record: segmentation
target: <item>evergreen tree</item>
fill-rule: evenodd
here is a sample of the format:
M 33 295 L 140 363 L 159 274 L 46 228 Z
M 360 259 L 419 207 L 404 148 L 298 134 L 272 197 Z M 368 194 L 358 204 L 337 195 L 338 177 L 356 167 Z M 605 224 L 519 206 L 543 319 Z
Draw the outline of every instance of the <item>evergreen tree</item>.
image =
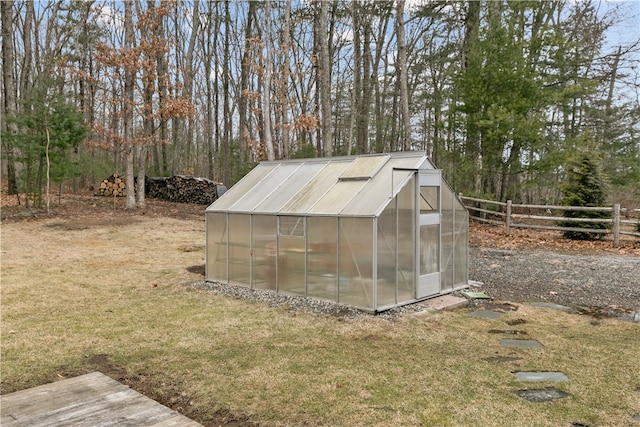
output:
M 568 206 L 601 207 L 605 206 L 606 200 L 606 184 L 598 166 L 589 152 L 585 152 L 570 164 L 567 181 L 560 186 L 563 197 L 562 204 Z M 564 237 L 575 240 L 592 240 L 601 239 L 604 234 L 585 231 L 564 231 Z M 608 218 L 609 214 L 605 212 L 581 211 L 565 211 L 564 216 L 568 218 Z M 579 223 L 568 221 L 559 223 L 560 226 L 586 229 L 600 229 L 609 228 L 610 224 L 597 222 Z
M 16 160 L 22 167 L 22 173 L 20 185 L 21 189 L 27 196 L 27 207 L 31 196 L 36 207 L 42 204 L 42 188 L 50 182 L 59 184 L 79 174 L 78 166 L 72 157 L 73 151 L 77 149 L 79 143 L 86 137 L 87 128 L 84 123 L 82 113 L 73 105 L 69 104 L 63 96 L 49 96 L 46 91 L 35 89 L 31 97 L 24 100 L 22 111 L 6 118 L 7 122 L 14 125 L 15 131 L 8 131 L 1 136 L 21 151 Z

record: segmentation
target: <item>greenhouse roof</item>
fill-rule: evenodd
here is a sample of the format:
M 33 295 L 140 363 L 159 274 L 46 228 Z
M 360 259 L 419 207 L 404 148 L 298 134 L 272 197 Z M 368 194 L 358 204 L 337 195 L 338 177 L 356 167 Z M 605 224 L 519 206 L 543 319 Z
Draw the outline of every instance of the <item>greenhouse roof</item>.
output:
M 435 169 L 423 152 L 404 152 L 348 157 L 319 158 L 262 162 L 240 181 L 232 187 L 219 199 L 207 208 L 208 212 L 222 211 L 227 212 L 296 215 L 378 216 L 387 204 L 407 182 L 415 170 L 422 168 Z

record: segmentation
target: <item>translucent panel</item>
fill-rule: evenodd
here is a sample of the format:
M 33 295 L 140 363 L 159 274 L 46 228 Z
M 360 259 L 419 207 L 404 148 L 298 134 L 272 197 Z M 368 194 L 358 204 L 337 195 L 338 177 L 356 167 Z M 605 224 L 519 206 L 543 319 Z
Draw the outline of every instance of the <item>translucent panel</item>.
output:
M 398 289 L 398 303 L 409 301 L 415 299 L 416 275 L 415 277 L 416 263 L 416 199 L 415 190 L 416 180 L 413 176 L 398 195 L 398 273 L 397 277 Z
M 467 258 L 469 253 L 468 249 L 469 241 L 469 225 L 466 211 L 460 211 L 456 209 L 455 214 L 456 212 L 455 224 L 456 228 L 455 241 L 455 266 L 453 278 L 453 282 L 455 286 L 459 286 L 466 285 L 469 280 L 468 275 L 468 264 L 469 260 Z
M 454 285 L 457 286 L 466 285 L 468 281 L 468 243 L 469 239 L 468 224 L 468 215 L 466 209 L 456 198 L 455 203 L 455 256 Z
M 439 212 L 439 202 L 438 197 L 439 191 L 439 187 L 432 187 L 420 186 L 420 212 L 424 213 Z
M 285 180 L 278 183 L 279 185 L 261 204 L 257 206 L 254 212 L 271 212 L 275 213 L 280 211 L 285 204 L 296 194 L 316 175 L 325 167 L 327 163 L 305 163 Z
M 360 216 L 378 214 L 380 210 L 399 189 L 406 181 L 407 177 L 416 172 L 409 170 L 398 170 L 395 168 L 406 169 L 417 168 L 422 157 L 411 156 L 397 158 L 393 157 L 383 166 L 358 194 L 357 193 L 353 199 L 345 208 L 341 213 L 345 215 L 349 215 Z
M 340 176 L 340 180 L 351 180 L 356 179 L 365 180 L 371 178 L 377 171 L 389 158 L 389 156 L 370 156 L 368 157 L 363 157 L 355 158 L 347 170 Z
M 251 235 L 250 230 L 250 215 L 234 214 L 228 214 L 228 226 L 229 230 L 228 245 L 228 261 L 229 281 L 245 285 L 250 286 L 251 271 L 250 252 Z
M 259 184 L 248 190 L 245 196 L 237 202 L 229 208 L 234 211 L 253 211 L 258 205 L 269 197 L 271 197 L 276 188 L 301 166 L 300 164 L 280 164 L 279 166 L 261 180 Z
M 339 218 L 339 289 L 338 302 L 367 309 L 372 309 L 373 281 L 373 219 L 367 218 Z
M 344 208 L 365 185 L 368 181 L 342 181 L 335 184 L 328 193 L 323 196 L 320 200 L 310 211 L 311 213 L 328 214 L 336 214 L 341 213 Z
M 445 291 L 453 289 L 454 257 L 454 198 L 453 193 L 445 186 L 441 186 L 441 200 L 442 204 L 441 217 L 441 254 L 442 258 L 441 263 L 441 290 Z
M 434 224 L 432 225 L 422 225 L 420 228 L 420 274 L 423 275 L 439 272 L 439 252 L 440 241 L 439 237 L 440 231 L 440 224 Z
M 224 210 L 230 208 L 235 203 L 247 194 L 248 191 L 261 181 L 261 180 L 278 166 L 277 164 L 260 164 L 241 180 L 230 188 L 222 197 L 214 202 L 207 210 Z
M 226 213 L 208 212 L 206 215 L 206 280 L 227 282 L 227 226 Z
M 280 236 L 299 237 L 305 237 L 305 222 L 304 217 L 300 216 L 280 216 L 279 219 L 278 229 L 278 233 Z
M 272 215 L 252 215 L 252 260 L 253 264 L 252 269 L 252 286 L 255 288 L 276 290 L 276 273 L 277 269 L 276 256 L 277 238 L 276 234 L 277 228 L 277 217 Z
M 332 191 L 333 186 L 337 183 L 338 178 L 350 164 L 349 162 L 335 162 L 327 165 L 322 171 L 321 175 L 316 176 L 304 186 L 299 191 L 280 211 L 284 213 L 304 213 L 309 211 L 328 191 Z
M 305 238 L 301 237 L 286 237 L 280 236 L 278 242 L 278 292 L 301 295 L 305 295 L 305 262 L 306 258 L 305 253 L 306 251 Z
M 377 298 L 376 302 L 377 308 L 396 304 L 397 262 L 396 256 L 397 250 L 397 218 L 396 203 L 397 199 L 394 199 L 385 209 L 377 221 L 377 282 L 376 286 Z
M 337 301 L 338 296 L 337 291 L 338 278 L 337 273 L 337 225 L 338 221 L 337 217 L 307 217 L 307 296 L 332 301 Z
M 408 176 L 412 175 L 415 172 L 409 171 L 393 171 L 391 164 L 386 164 L 374 178 L 367 182 L 367 185 L 359 192 L 342 212 L 345 215 L 363 216 L 376 214 L 389 200 L 397 188 L 392 188 L 392 185 L 399 186 L 405 182 Z

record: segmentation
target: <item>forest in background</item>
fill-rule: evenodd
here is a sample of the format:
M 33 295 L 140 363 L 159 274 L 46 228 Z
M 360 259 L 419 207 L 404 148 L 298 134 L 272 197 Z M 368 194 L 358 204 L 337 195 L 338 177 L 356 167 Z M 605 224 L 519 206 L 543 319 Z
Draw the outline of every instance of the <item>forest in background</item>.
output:
M 232 185 L 261 160 L 362 154 L 411 150 L 426 151 L 456 191 L 468 195 L 528 203 L 557 203 L 574 158 L 588 156 L 606 176 L 608 199 L 635 208 L 640 202 L 640 53 L 639 16 L 629 16 L 624 4 L 602 0 L 564 1 L 383 1 L 359 0 L 275 1 L 58 0 L 45 2 L 0 1 L 2 24 L 2 176 L 11 191 L 40 196 L 48 182 L 76 190 L 89 188 L 114 172 L 142 183 L 145 176 L 195 175 Z M 127 185 L 127 207 L 144 206 L 144 193 Z M 610 36 L 625 25 L 636 37 L 617 43 Z

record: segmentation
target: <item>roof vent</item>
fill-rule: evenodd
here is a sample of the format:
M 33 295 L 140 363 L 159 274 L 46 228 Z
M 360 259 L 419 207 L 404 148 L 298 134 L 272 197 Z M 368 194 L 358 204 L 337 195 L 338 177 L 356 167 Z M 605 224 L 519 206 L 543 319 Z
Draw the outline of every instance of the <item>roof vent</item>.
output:
M 356 158 L 348 168 L 343 172 L 339 178 L 339 181 L 345 181 L 368 180 L 372 178 L 380 169 L 389 158 L 388 154 L 387 156 L 374 156 L 360 157 Z

